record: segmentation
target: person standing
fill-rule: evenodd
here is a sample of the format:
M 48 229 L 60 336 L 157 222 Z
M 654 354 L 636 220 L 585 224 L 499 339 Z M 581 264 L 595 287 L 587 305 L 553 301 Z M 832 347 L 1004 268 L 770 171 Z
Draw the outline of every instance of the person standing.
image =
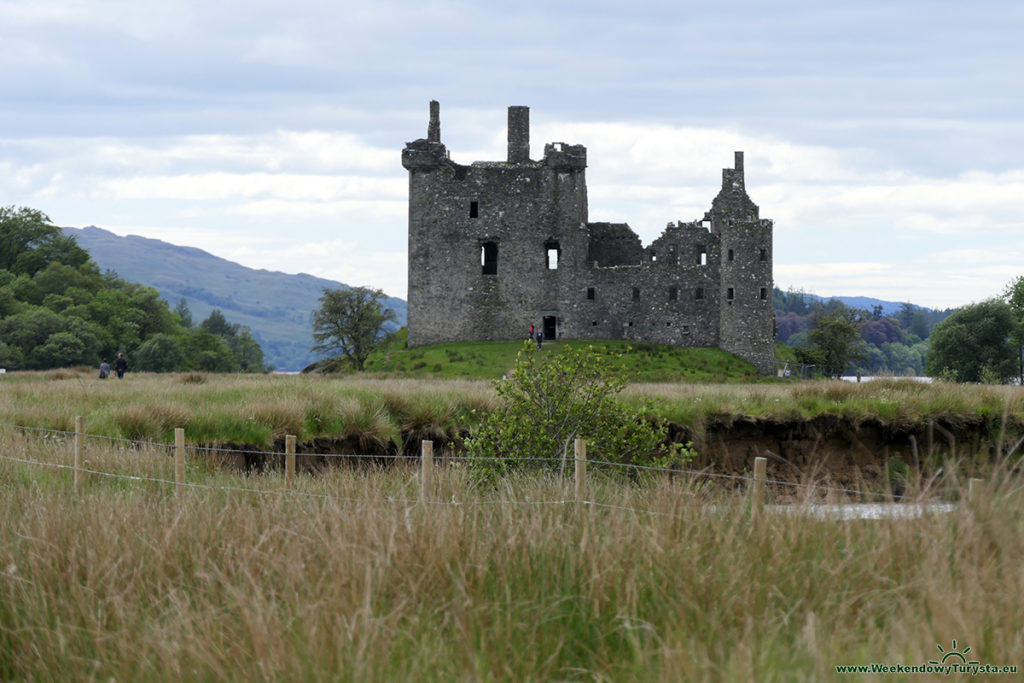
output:
M 118 379 L 123 379 L 125 372 L 127 368 L 127 362 L 124 356 L 124 352 L 120 353 L 115 361 L 115 371 Z
M 104 379 L 108 378 L 111 369 L 108 362 L 105 358 L 101 364 L 99 368 L 99 378 Z

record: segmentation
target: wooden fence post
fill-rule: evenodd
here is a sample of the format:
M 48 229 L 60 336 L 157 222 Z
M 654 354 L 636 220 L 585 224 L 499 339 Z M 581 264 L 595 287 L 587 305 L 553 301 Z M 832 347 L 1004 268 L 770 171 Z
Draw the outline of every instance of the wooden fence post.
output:
M 183 497 L 185 486 L 185 451 L 184 428 L 174 428 L 175 448 L 175 477 L 176 487 L 175 491 L 176 497 Z
M 764 496 L 764 483 L 766 479 L 766 471 L 767 459 L 764 457 L 755 457 L 754 468 L 754 476 L 752 484 L 752 500 L 751 515 L 755 518 L 760 514 L 763 508 Z
M 421 444 L 421 501 L 426 502 L 432 498 L 434 468 L 433 455 L 433 442 L 430 440 L 423 440 Z
M 586 493 L 586 442 L 582 439 L 576 438 L 574 444 L 575 466 L 575 501 L 578 503 L 584 501 Z
M 81 472 L 81 459 L 83 444 L 85 438 L 84 427 L 84 420 L 82 416 L 75 416 L 75 432 L 73 454 L 73 488 L 76 495 L 80 492 Z
M 285 435 L 285 489 L 291 489 L 294 484 L 296 462 L 296 435 Z

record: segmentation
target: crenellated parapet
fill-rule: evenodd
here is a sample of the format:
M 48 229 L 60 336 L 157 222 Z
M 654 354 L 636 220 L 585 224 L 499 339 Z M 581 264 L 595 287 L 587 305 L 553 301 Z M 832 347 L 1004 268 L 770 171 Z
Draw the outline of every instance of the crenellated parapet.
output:
M 554 142 L 545 144 L 544 153 L 544 163 L 555 170 L 563 171 L 584 170 L 587 165 L 587 151 L 584 145 L 570 145 L 560 142 Z

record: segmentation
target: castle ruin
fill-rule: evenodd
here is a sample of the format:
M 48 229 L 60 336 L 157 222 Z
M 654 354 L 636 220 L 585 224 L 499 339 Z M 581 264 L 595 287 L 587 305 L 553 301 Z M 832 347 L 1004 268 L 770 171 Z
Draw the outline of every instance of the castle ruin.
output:
M 669 223 L 662 234 L 646 248 L 627 223 L 589 222 L 586 178 L 587 154 L 584 145 L 546 143 L 542 160 L 530 160 L 529 107 L 508 107 L 508 152 L 506 161 L 479 161 L 467 166 L 452 162 L 440 134 L 439 103 L 431 101 L 427 137 L 406 144 L 401 164 L 409 171 L 408 342 L 410 347 L 455 341 L 487 341 L 526 338 L 530 324 L 540 326 L 546 339 L 629 340 L 688 347 L 715 346 L 745 358 L 765 374 L 773 372 L 774 334 L 772 255 L 772 220 L 759 218 L 759 210 L 745 192 L 743 153 L 736 151 L 734 169 L 723 169 L 722 188 L 701 220 Z

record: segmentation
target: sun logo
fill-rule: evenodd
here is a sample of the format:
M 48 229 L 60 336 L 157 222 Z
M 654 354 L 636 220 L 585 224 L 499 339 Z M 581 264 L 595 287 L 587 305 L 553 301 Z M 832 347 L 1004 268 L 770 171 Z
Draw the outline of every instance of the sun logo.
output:
M 957 642 L 954 638 L 952 641 L 952 650 L 947 653 L 941 645 L 937 645 L 938 650 L 943 654 L 941 661 L 929 660 L 928 664 L 937 665 L 944 665 L 950 657 L 957 657 L 962 661 L 959 663 L 966 665 L 978 665 L 979 661 L 968 661 L 965 655 L 972 649 L 967 646 L 962 652 L 957 649 Z

